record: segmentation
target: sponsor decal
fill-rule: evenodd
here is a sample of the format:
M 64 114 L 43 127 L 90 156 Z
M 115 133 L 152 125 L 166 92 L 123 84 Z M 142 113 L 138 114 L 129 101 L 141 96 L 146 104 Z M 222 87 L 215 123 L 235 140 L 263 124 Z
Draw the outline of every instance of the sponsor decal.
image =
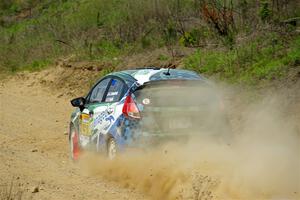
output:
M 115 85 L 117 82 L 117 80 L 113 79 L 112 80 L 111 85 L 114 86 L 115 86 Z
M 117 91 L 115 92 L 110 92 L 106 95 L 109 96 L 114 96 L 118 95 L 119 92 Z
M 107 130 L 110 126 L 115 120 L 113 116 L 110 116 L 104 120 L 107 122 L 104 127 L 104 128 L 102 129 Z
M 85 136 L 89 136 L 91 133 L 91 128 L 90 128 L 92 120 L 91 119 L 89 115 L 87 114 L 81 114 L 80 119 L 80 133 Z
M 93 125 L 96 126 L 99 124 L 102 124 L 105 119 L 108 115 L 107 111 L 103 111 L 105 112 L 102 112 L 95 118 L 94 123 Z
M 113 102 L 114 101 L 114 97 L 107 97 L 105 101 L 108 102 Z
M 113 114 L 115 111 L 113 107 L 108 107 L 107 110 L 108 113 Z
M 107 110 L 99 114 L 95 119 L 93 124 L 95 128 L 97 128 L 99 130 L 104 130 L 106 131 L 111 125 L 115 120 L 115 118 L 110 114 L 115 112 L 113 108 L 108 108 Z

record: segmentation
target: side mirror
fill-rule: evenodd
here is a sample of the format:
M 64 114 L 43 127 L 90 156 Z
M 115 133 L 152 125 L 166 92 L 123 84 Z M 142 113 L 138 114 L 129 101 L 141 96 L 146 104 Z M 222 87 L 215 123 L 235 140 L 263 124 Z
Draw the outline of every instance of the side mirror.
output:
M 71 103 L 73 107 L 77 107 L 82 108 L 84 105 L 86 101 L 85 98 L 81 97 L 77 98 L 76 98 L 72 100 L 71 99 Z

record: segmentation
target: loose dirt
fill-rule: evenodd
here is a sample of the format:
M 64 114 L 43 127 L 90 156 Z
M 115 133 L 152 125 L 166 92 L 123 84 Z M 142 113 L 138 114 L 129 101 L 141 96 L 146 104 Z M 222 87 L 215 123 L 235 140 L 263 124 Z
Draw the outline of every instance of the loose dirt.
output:
M 119 186 L 118 184 L 83 174 L 80 168 L 69 159 L 68 150 L 68 138 L 67 134 L 69 119 L 72 108 L 69 103 L 69 97 L 63 96 L 59 92 L 55 92 L 46 88 L 35 82 L 37 79 L 32 75 L 26 78 L 20 76 L 1 82 L 0 91 L 0 154 L 0 199 L 4 199 L 5 191 L 9 193 L 10 185 L 13 184 L 12 194 L 16 195 L 17 192 L 22 192 L 22 199 L 98 199 L 147 199 L 144 195 L 130 189 L 125 189 Z
M 5 199 L 9 196 L 16 197 L 22 195 L 22 199 L 151 199 L 191 199 L 196 200 L 209 199 L 299 199 L 300 179 L 300 87 L 284 89 L 279 92 L 266 93 L 263 98 L 250 95 L 252 99 L 226 87 L 225 92 L 229 94 L 231 104 L 231 120 L 235 134 L 235 140 L 231 144 L 221 145 L 214 141 L 191 141 L 183 147 L 176 144 L 168 144 L 161 149 L 146 153 L 134 152 L 112 162 L 95 155 L 87 155 L 78 163 L 74 163 L 69 159 L 68 138 L 68 129 L 70 113 L 73 109 L 68 101 L 73 97 L 81 96 L 89 86 L 89 75 L 96 79 L 96 75 L 88 70 L 55 68 L 44 71 L 28 74 L 20 74 L 0 82 L 0 199 Z M 294 85 L 299 84 L 297 80 Z

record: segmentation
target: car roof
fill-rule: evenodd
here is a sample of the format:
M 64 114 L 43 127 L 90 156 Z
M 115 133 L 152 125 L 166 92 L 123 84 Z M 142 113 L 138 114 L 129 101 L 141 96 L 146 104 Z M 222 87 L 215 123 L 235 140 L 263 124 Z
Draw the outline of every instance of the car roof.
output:
M 190 80 L 188 79 L 195 80 L 204 80 L 204 78 L 195 72 L 193 71 L 180 69 L 176 69 L 160 68 L 150 67 L 152 68 L 141 68 L 129 70 L 120 71 L 111 73 L 108 75 L 112 75 L 117 76 L 123 79 L 127 82 L 133 82 L 137 81 L 138 83 L 142 85 L 146 82 L 158 80 L 164 80 L 164 76 L 166 80 L 167 78 L 168 80 L 168 76 L 164 74 L 169 71 L 172 74 L 188 74 L 191 76 L 190 78 L 186 77 L 182 77 L 181 79 L 185 79 Z M 174 78 L 176 79 L 180 79 L 179 76 L 177 77 Z M 152 78 L 152 77 L 156 77 L 157 78 Z

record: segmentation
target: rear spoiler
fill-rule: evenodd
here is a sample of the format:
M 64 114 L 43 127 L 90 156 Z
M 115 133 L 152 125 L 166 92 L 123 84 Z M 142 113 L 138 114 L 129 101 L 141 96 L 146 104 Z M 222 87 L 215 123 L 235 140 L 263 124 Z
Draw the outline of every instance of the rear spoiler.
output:
M 166 79 L 164 80 L 158 80 L 145 82 L 143 85 L 139 85 L 134 91 L 140 90 L 146 87 L 153 87 L 166 84 L 179 85 L 183 85 L 188 83 L 189 84 L 197 86 L 205 84 L 210 85 L 206 80 L 201 79 L 197 80 L 179 79 Z

